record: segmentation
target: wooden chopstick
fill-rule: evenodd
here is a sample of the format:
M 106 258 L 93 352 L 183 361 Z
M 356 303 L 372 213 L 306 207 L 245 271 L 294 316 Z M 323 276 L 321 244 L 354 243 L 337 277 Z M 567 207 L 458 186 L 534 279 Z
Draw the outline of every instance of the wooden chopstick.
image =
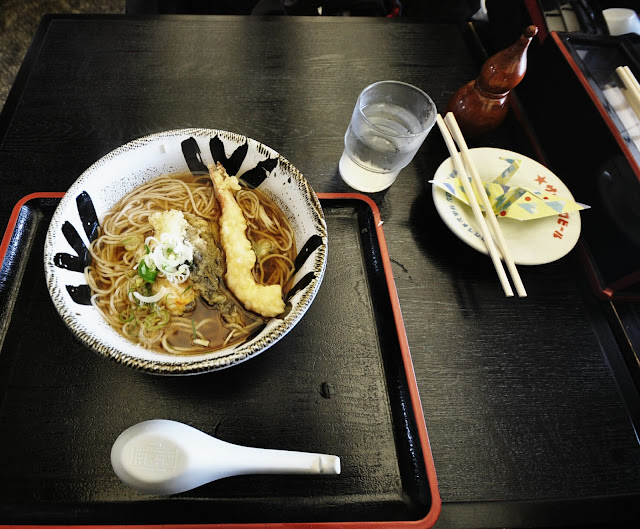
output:
M 483 215 L 472 188 L 462 160 L 458 152 L 453 139 L 441 115 L 437 114 L 437 123 L 450 154 L 456 170 L 460 178 L 474 215 L 477 222 L 491 258 L 506 296 L 510 297 L 514 295 L 506 273 L 503 266 L 501 259 Z
M 633 73 L 628 66 L 624 66 L 623 69 L 627 75 L 630 80 L 631 80 L 634 87 L 634 92 L 639 95 L 640 95 L 640 84 L 637 80 Z
M 625 88 L 624 95 L 630 105 L 638 117 L 640 118 L 640 85 L 628 66 L 621 66 L 616 68 L 616 72 L 622 81 Z
M 453 113 L 449 112 L 445 117 L 445 122 L 452 134 L 455 141 L 460 149 L 464 163 L 468 172 L 471 175 L 472 183 L 481 199 L 487 217 L 498 247 L 506 264 L 517 292 L 520 297 L 526 297 L 527 293 L 500 227 L 495 216 L 481 178 L 471 156 L 466 142 Z

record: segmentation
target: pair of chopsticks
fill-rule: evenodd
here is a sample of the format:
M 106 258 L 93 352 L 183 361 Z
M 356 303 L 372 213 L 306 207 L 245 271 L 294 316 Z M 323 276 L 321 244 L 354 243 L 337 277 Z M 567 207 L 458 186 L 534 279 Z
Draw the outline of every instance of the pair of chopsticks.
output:
M 453 113 L 448 112 L 443 120 L 441 114 L 437 114 L 437 123 L 441 132 L 461 181 L 491 258 L 506 296 L 514 296 L 513 291 L 502 263 L 500 253 L 506 264 L 519 297 L 525 297 L 527 294 L 492 208 L 483 184 L 476 167 L 470 155 L 466 142 Z M 494 236 L 492 236 L 485 218 L 481 210 L 474 192 L 474 187 L 481 200 Z M 462 158 L 456 147 L 455 142 L 459 146 Z
M 629 104 L 640 119 L 640 85 L 628 66 L 621 66 L 616 68 L 616 72 L 620 78 L 625 88 L 624 94 Z

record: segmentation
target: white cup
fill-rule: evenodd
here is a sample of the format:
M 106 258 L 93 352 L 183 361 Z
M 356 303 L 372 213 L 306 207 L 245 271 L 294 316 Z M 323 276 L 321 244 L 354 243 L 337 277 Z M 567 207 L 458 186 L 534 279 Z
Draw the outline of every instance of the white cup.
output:
M 602 13 L 608 27 L 610 35 L 615 36 L 631 33 L 635 33 L 640 35 L 640 20 L 635 10 L 626 8 L 609 8 L 603 10 Z

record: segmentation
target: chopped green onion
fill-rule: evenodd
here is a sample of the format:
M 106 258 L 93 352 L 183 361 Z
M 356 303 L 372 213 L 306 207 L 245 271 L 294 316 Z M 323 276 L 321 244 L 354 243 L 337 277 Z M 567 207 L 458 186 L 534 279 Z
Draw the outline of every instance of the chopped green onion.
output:
M 181 295 L 183 295 L 189 291 L 192 287 L 194 285 L 189 285 L 182 293 Z
M 137 336 L 139 327 L 137 322 L 135 320 L 133 321 L 125 324 L 122 329 L 124 333 L 133 338 Z
M 153 293 L 152 284 L 145 281 L 143 281 L 143 283 L 140 288 L 139 291 L 141 294 L 148 297 L 153 295 Z
M 134 318 L 134 314 L 133 310 L 129 309 L 127 309 L 119 314 L 119 319 L 122 323 L 126 323 L 131 322 Z
M 130 251 L 137 249 L 143 241 L 142 237 L 138 235 L 133 235 L 123 239 L 121 242 L 125 249 L 125 250 Z
M 149 254 L 150 252 L 150 248 L 146 243 L 144 246 L 146 254 Z
M 139 264 L 138 271 L 139 276 L 143 279 L 148 283 L 154 283 L 156 278 L 158 271 L 154 269 L 149 268 L 146 263 L 145 259 L 142 259 Z
M 253 245 L 253 249 L 258 259 L 266 256 L 272 253 L 273 248 L 271 242 L 268 240 L 260 240 L 257 244 Z
M 169 323 L 170 319 L 170 312 L 167 310 L 162 310 L 158 311 L 158 316 L 162 319 L 158 322 L 157 327 L 161 328 L 164 327 Z

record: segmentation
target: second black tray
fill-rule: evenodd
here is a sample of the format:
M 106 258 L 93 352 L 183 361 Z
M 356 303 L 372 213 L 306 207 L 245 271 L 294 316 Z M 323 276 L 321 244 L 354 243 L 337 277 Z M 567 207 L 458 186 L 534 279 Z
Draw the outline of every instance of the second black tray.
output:
M 104 359 L 75 340 L 52 305 L 44 280 L 42 250 L 49 221 L 58 201 L 55 195 L 42 194 L 25 199 L 12 218 L 15 226 L 2 243 L 5 257 L 0 275 L 0 308 L 3 322 L 0 337 L 0 487 L 0 524 L 177 524 L 194 523 L 242 525 L 354 522 L 358 526 L 431 526 L 441 509 L 434 470 L 383 238 L 372 202 L 352 196 L 325 196 L 322 200 L 329 232 L 328 266 L 320 291 L 305 317 L 287 336 L 257 358 L 221 372 L 187 377 L 162 377 L 141 373 Z M 338 476 L 248 476 L 229 478 L 171 497 L 144 496 L 124 486 L 113 473 L 108 455 L 115 438 L 127 427 L 153 417 L 182 421 L 224 440 L 242 445 L 339 454 L 344 471 Z

